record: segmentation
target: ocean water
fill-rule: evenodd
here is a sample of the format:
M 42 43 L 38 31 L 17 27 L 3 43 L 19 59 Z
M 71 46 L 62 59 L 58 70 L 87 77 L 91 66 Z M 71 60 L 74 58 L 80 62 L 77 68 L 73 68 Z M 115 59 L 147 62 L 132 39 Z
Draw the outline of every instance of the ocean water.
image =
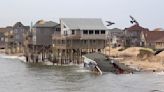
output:
M 81 67 L 75 66 L 50 66 L 39 64 L 30 64 L 24 63 L 19 60 L 15 58 L 4 58 L 1 54 L 0 59 L 0 92 L 164 92 L 164 73 L 141 73 L 129 74 L 117 75 L 110 73 L 105 73 L 102 75 L 95 74 L 86 70 Z

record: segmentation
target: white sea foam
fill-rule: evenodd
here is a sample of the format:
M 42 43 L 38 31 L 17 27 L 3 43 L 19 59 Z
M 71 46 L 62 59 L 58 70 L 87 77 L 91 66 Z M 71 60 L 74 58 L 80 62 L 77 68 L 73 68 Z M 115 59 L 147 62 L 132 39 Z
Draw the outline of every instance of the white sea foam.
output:
M 12 56 L 4 54 L 0 54 L 0 58 L 11 59 L 17 59 L 19 57 L 17 56 Z
M 92 72 L 90 70 L 82 69 L 78 70 L 75 71 L 77 72 L 81 72 L 79 73 L 84 72 Z
M 157 75 L 164 75 L 164 71 L 160 72 L 156 72 Z
M 17 59 L 21 60 L 22 62 L 26 62 L 26 57 L 22 56 L 18 56 Z

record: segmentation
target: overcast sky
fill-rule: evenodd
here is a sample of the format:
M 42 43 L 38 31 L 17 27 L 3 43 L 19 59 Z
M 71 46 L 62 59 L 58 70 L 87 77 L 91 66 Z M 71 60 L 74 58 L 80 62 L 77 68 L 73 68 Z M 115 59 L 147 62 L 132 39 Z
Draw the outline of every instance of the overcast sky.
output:
M 29 25 L 30 25 L 31 21 L 35 22 L 38 20 L 42 19 L 46 20 L 50 20 L 58 22 L 60 17 L 65 18 L 102 18 L 103 20 L 104 21 L 109 20 L 114 22 L 117 23 L 109 28 L 113 28 L 114 27 L 123 28 L 131 26 L 130 22 L 128 21 L 130 20 L 129 15 L 131 15 L 135 17 L 140 24 L 141 25 L 148 28 L 152 29 L 157 28 L 159 27 L 164 28 L 164 0 L 1 0 L 0 3 L 0 27 L 4 27 L 10 25 L 14 25 L 15 22 L 20 21 L 24 23 L 22 24 Z

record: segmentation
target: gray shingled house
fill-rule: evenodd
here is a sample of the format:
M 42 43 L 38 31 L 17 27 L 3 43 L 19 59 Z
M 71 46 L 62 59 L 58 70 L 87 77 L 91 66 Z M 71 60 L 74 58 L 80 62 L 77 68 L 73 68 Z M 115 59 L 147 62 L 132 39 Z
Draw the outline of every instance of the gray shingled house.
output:
M 6 34 L 6 39 L 7 39 L 5 43 L 6 43 L 6 53 L 23 53 L 24 51 L 23 47 L 24 49 L 24 34 L 29 31 L 30 26 L 29 28 L 29 26 L 24 26 L 21 22 L 17 22 L 14 26 L 10 27 L 10 29 Z
M 26 47 L 27 48 L 25 54 L 28 57 L 26 58 L 30 57 L 30 58 L 33 62 L 35 61 L 37 62 L 38 60 L 35 60 L 36 59 L 37 59 L 38 56 L 41 56 L 43 61 L 44 61 L 43 58 L 44 60 L 47 56 L 46 52 L 47 53 L 50 53 L 51 52 L 52 40 L 52 34 L 59 34 L 60 32 L 60 25 L 57 23 L 51 21 L 47 21 L 39 20 L 33 27 L 32 25 L 31 31 L 27 34 L 27 38 Z M 34 59 L 33 56 L 34 58 L 35 56 L 35 59 Z
M 0 49 L 4 49 L 5 47 L 5 33 L 6 33 L 11 29 L 9 28 L 5 27 L 7 28 L 0 28 Z

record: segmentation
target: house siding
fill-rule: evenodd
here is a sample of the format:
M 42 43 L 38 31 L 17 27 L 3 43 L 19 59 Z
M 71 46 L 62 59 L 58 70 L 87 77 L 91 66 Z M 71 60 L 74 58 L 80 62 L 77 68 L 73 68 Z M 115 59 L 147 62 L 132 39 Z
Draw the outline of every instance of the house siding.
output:
M 52 45 L 52 35 L 55 31 L 55 28 L 34 28 L 35 32 L 34 30 L 33 37 L 33 44 L 36 45 Z

